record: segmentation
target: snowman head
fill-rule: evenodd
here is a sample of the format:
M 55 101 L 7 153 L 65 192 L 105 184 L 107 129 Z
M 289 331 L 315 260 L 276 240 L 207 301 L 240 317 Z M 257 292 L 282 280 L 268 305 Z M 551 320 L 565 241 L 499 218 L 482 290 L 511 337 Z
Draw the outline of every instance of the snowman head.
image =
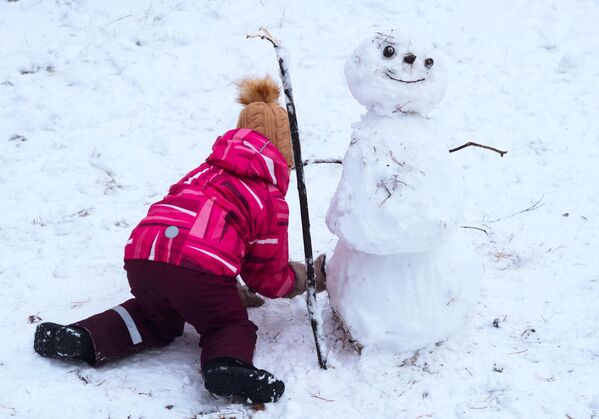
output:
M 415 41 L 413 37 L 402 36 L 392 30 L 384 33 L 378 32 L 360 45 L 351 55 L 345 65 L 345 74 L 350 91 L 360 103 L 381 116 L 389 116 L 405 113 L 414 113 L 427 114 L 441 101 L 446 89 L 446 81 L 445 74 L 432 45 Z

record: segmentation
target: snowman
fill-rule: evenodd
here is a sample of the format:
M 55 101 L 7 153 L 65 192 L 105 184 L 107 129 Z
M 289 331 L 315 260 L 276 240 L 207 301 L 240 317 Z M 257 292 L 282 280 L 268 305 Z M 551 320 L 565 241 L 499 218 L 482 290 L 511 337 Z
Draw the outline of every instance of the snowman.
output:
M 446 89 L 445 72 L 432 47 L 391 31 L 377 34 L 363 42 L 352 54 L 345 65 L 345 74 L 351 93 L 368 111 L 354 124 L 350 144 L 343 161 L 343 173 L 326 216 L 327 226 L 339 239 L 333 255 L 327 266 L 327 285 L 333 310 L 359 346 L 383 347 L 398 351 L 416 350 L 430 344 L 442 341 L 464 326 L 472 314 L 477 295 L 480 266 L 460 224 L 465 194 L 461 178 L 444 143 L 446 136 L 427 115 L 441 101 Z

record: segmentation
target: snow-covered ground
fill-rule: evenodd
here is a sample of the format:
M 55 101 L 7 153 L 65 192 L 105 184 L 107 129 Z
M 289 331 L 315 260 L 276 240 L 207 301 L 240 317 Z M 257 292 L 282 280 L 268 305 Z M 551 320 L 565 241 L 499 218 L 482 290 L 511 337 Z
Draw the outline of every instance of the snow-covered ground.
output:
M 215 418 L 219 417 L 358 418 L 589 418 L 599 416 L 599 263 L 596 258 L 599 241 L 599 53 L 599 4 L 595 1 L 538 0 L 478 2 L 473 0 L 437 1 L 204 1 L 4 1 L 0 2 L 0 402 L 0 418 Z M 486 230 L 469 230 L 484 270 L 475 318 L 463 332 L 444 343 L 412 354 L 368 350 L 356 355 L 334 326 L 324 293 L 320 297 L 329 344 L 329 371 L 319 371 L 304 300 L 272 301 L 250 313 L 260 328 L 255 363 L 283 379 L 288 387 L 282 399 L 260 411 L 206 394 L 200 374 L 197 336 L 191 328 L 170 347 L 134 356 L 98 369 L 41 358 L 31 348 L 36 321 L 71 322 L 116 305 L 130 296 L 122 267 L 123 246 L 133 226 L 176 179 L 203 160 L 216 136 L 234 126 L 240 106 L 234 103 L 236 79 L 251 74 L 278 74 L 273 49 L 266 41 L 244 39 L 263 25 L 285 41 L 293 57 L 291 67 L 305 157 L 342 157 L 354 122 L 363 111 L 346 88 L 343 71 L 344 60 L 359 43 L 376 30 L 412 28 L 427 32 L 445 54 L 449 88 L 444 100 L 430 116 L 447 127 L 447 142 L 457 145 L 472 140 L 510 150 L 505 157 L 472 147 L 454 154 L 469 188 L 465 225 Z M 334 164 L 306 167 L 315 251 L 331 253 L 336 240 L 325 227 L 324 216 L 342 169 Z M 294 221 L 290 229 L 292 257 L 300 260 L 303 252 L 296 194 L 293 184 L 288 195 Z

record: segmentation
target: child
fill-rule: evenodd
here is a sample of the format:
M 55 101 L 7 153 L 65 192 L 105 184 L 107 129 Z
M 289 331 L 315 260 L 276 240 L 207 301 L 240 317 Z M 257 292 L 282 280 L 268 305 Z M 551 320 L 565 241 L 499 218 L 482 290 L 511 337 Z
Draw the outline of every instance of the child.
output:
M 284 383 L 266 371 L 257 369 L 252 363 L 257 326 L 249 320 L 236 285 L 238 273 L 251 289 L 269 298 L 287 297 L 292 298 L 306 290 L 306 277 L 304 264 L 288 261 L 288 207 L 284 197 L 287 191 L 292 157 L 287 112 L 276 104 L 281 90 L 271 78 L 241 81 L 239 100 L 245 107 L 239 116 L 238 129 L 229 131 L 217 139 L 207 160 L 170 188 L 168 195 L 151 206 L 147 215 L 132 232 L 125 248 L 125 267 L 133 298 L 109 310 L 68 326 L 42 322 L 36 329 L 34 348 L 41 356 L 82 359 L 95 366 L 115 358 L 149 348 L 167 345 L 183 332 L 184 322 L 190 322 L 200 334 L 201 364 L 206 389 L 215 394 L 240 396 L 255 403 L 277 401 L 284 392 Z M 315 262 L 318 290 L 324 289 L 324 256 Z

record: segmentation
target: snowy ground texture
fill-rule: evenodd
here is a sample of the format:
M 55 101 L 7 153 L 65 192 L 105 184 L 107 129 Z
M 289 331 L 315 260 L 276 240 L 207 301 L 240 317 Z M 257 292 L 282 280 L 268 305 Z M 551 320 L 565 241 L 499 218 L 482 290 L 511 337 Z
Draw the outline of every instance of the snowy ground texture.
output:
M 599 416 L 599 263 L 596 258 L 599 241 L 599 119 L 597 113 L 599 102 L 599 3 L 589 0 L 421 1 L 222 1 L 110 0 L 0 1 L 0 337 L 0 418 L 317 418 L 590 418 Z M 330 349 L 328 371 L 319 371 L 303 299 L 270 302 L 250 314 L 260 328 L 255 363 L 282 378 L 288 387 L 284 397 L 261 412 L 206 393 L 199 373 L 198 337 L 191 328 L 169 348 L 142 354 L 97 369 L 40 358 L 31 349 L 36 321 L 71 322 L 116 305 L 130 296 L 122 267 L 123 247 L 132 227 L 174 181 L 205 158 L 215 137 L 234 125 L 240 107 L 234 103 L 234 80 L 249 74 L 278 74 L 273 49 L 266 41 L 244 39 L 263 25 L 285 41 L 293 57 L 291 67 L 305 157 L 341 157 L 348 145 L 350 125 L 363 111 L 344 85 L 343 65 L 350 52 L 375 30 L 417 28 L 428 33 L 446 55 L 449 89 L 440 107 L 429 116 L 448 126 L 447 137 L 456 146 L 471 140 L 510 150 L 505 157 L 472 147 L 454 154 L 469 188 L 465 225 L 486 229 L 470 231 L 484 272 L 475 318 L 463 332 L 444 343 L 411 354 L 368 350 L 358 356 L 334 329 L 325 294 L 320 297 Z M 324 216 L 341 171 L 338 165 L 306 167 L 315 251 L 331 253 L 336 240 L 324 226 Z M 294 221 L 290 232 L 292 257 L 302 259 L 302 245 L 295 185 L 288 195 Z

